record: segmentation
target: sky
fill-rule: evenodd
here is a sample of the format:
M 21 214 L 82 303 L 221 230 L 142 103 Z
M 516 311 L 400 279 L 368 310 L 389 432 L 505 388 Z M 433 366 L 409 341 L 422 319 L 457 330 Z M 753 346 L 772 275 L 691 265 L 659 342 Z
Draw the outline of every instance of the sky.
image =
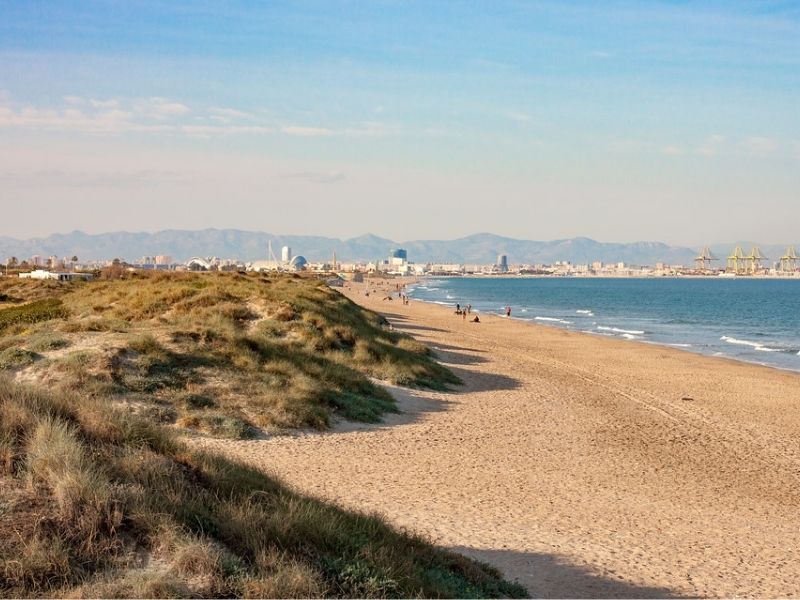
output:
M 85 1 L 80 3 L 0 0 L 0 235 L 23 238 L 79 229 L 90 233 L 215 227 L 340 237 L 372 233 L 396 240 L 447 239 L 484 231 L 520 238 L 545 240 L 583 236 L 618 242 L 652 240 L 695 246 L 743 239 L 774 243 L 800 241 L 800 1 L 636 2 L 370 0 L 141 2 Z

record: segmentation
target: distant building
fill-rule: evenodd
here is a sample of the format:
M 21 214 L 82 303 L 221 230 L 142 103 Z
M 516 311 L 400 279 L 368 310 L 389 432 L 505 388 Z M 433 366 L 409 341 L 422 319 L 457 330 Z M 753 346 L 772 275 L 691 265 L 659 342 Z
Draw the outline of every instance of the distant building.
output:
M 36 270 L 26 273 L 19 273 L 20 278 L 45 280 L 46 279 L 50 279 L 60 281 L 89 280 L 93 278 L 93 274 L 87 273 L 63 272 L 54 272 L 43 270 Z
M 290 246 L 283 246 L 281 250 L 281 261 L 284 263 L 290 263 L 292 260 L 292 252 Z
M 297 271 L 302 270 L 306 268 L 308 263 L 305 257 L 298 255 L 291 259 L 289 263 L 289 269 Z
M 399 248 L 391 250 L 387 263 L 391 267 L 401 267 L 407 264 L 407 251 L 402 248 Z M 390 270 L 396 270 L 395 268 Z
M 508 256 L 505 254 L 500 254 L 497 258 L 496 266 L 500 272 L 505 273 L 509 271 L 508 264 Z
M 191 271 L 206 271 L 211 270 L 213 264 L 211 260 L 205 258 L 199 257 L 192 257 L 186 264 L 187 268 Z

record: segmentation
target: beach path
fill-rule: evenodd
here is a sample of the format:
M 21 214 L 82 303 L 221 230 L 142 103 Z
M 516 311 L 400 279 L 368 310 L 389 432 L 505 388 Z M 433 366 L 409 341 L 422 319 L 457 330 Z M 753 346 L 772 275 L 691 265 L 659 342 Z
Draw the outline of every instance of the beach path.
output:
M 350 285 L 343 293 L 388 317 L 393 326 L 429 344 L 465 383 L 449 393 L 392 388 L 402 411 L 378 426 L 342 424 L 333 431 L 243 441 L 195 440 L 257 466 L 303 492 L 356 509 L 381 513 L 393 524 L 429 537 L 432 541 L 494 565 L 526 587 L 534 597 L 800 596 L 800 375 L 646 344 L 606 339 L 482 314 L 482 323 L 464 321 L 445 306 L 382 300 L 384 293 L 364 297 L 362 286 Z

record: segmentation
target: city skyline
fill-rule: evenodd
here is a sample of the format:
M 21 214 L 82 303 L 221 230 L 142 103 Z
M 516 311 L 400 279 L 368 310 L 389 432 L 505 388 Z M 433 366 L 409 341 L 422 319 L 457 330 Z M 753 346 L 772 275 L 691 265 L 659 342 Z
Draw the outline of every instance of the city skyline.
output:
M 272 232 L 225 229 L 167 230 L 153 233 L 133 232 L 113 232 L 97 235 L 75 232 L 25 240 L 16 240 L 0 236 L 0 260 L 33 256 L 77 256 L 90 260 L 108 260 L 112 258 L 137 259 L 141 256 L 172 256 L 182 261 L 194 256 L 211 256 L 243 260 L 260 260 L 272 255 L 267 251 L 270 246 L 276 256 L 286 246 L 290 251 L 297 250 L 315 260 L 331 259 L 331 252 L 337 252 L 340 259 L 367 261 L 383 255 L 390 249 L 405 249 L 418 261 L 439 262 L 491 263 L 498 254 L 508 254 L 514 262 L 550 264 L 561 261 L 588 263 L 598 260 L 631 264 L 693 264 L 699 254 L 714 253 L 721 262 L 740 245 L 746 252 L 755 246 L 764 249 L 767 259 L 777 259 L 785 254 L 787 246 L 800 246 L 796 241 L 768 243 L 756 240 L 737 240 L 694 247 L 667 244 L 660 241 L 643 241 L 628 243 L 605 242 L 583 237 L 554 240 L 536 240 L 511 238 L 489 233 L 480 233 L 449 240 L 394 240 L 369 234 L 345 239 L 332 237 L 283 235 Z
M 0 224 L 0 235 L 18 238 L 41 237 L 54 232 L 229 228 L 268 230 L 349 238 L 370 231 L 390 239 L 452 239 L 487 230 L 518 239 L 564 239 L 580 236 L 609 241 L 657 240 L 690 247 L 741 239 L 790 243 L 798 238 L 794 215 L 800 178 L 800 10 L 790 2 L 711 2 L 698 6 L 667 2 L 426 4 L 387 1 L 367 4 L 330 2 L 278 3 L 251 11 L 242 3 L 135 7 L 97 1 L 69 8 L 51 2 L 7 3 L 0 29 L 0 182 L 6 217 Z

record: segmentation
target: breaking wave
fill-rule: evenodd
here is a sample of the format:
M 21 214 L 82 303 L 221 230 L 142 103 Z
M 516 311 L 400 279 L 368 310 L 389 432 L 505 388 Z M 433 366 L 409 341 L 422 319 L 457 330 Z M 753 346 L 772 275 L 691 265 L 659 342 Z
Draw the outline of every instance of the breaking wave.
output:
M 558 318 L 546 317 L 536 316 L 534 320 L 552 322 L 556 322 L 564 324 L 573 324 L 571 323 L 573 322 Z
M 602 326 L 597 326 L 597 329 L 603 331 L 607 331 L 624 334 L 637 335 L 643 335 L 646 333 L 641 330 L 628 330 L 614 327 Z

